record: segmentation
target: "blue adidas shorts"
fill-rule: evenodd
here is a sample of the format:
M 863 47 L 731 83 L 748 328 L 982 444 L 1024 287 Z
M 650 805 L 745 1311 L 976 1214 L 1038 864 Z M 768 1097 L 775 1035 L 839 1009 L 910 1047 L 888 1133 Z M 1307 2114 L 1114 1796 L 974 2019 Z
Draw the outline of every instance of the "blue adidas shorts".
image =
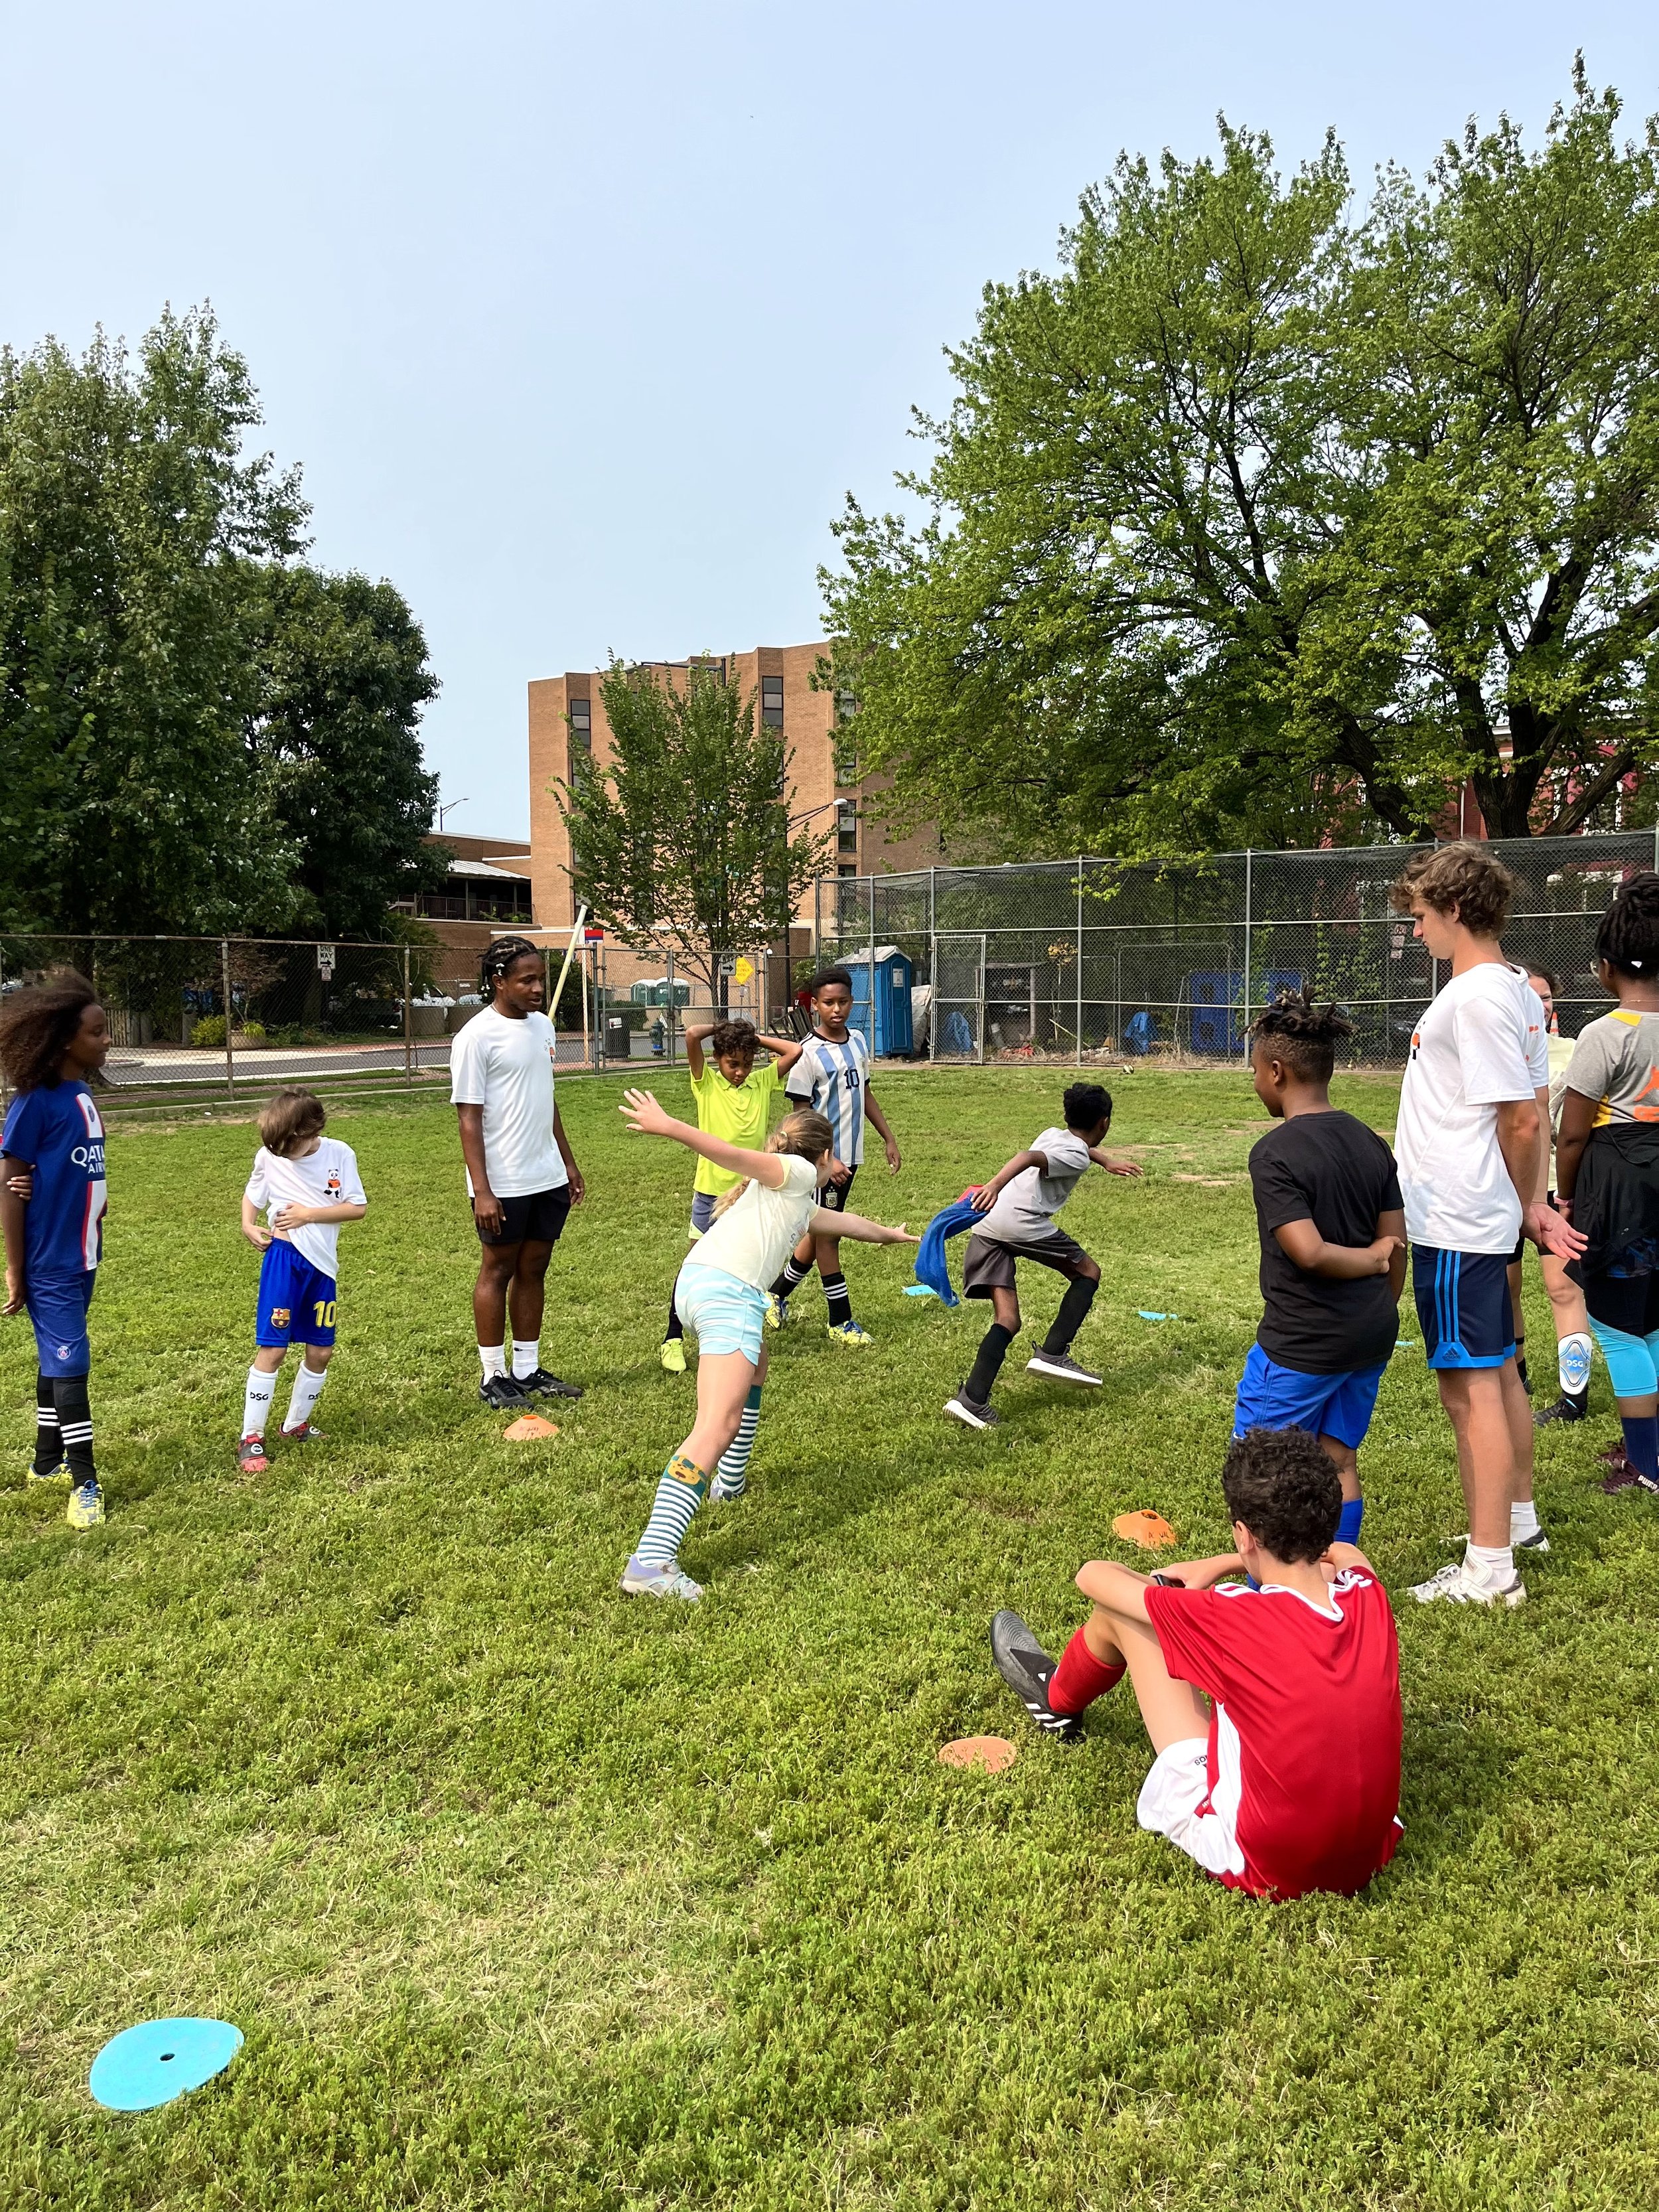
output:
M 255 1342 L 262 1348 L 280 1348 L 293 1343 L 332 1346 L 336 1335 L 337 1280 L 313 1267 L 289 1243 L 276 1237 L 264 1251 L 258 1286 Z
M 89 1373 L 90 1352 L 87 1319 L 96 1279 L 96 1270 L 80 1270 L 70 1275 L 43 1278 L 27 1276 L 25 1304 L 35 1333 L 40 1372 L 52 1377 L 74 1377 Z
M 1515 1333 L 1508 1281 L 1509 1254 L 1470 1254 L 1419 1245 L 1412 1248 L 1413 1287 L 1428 1365 L 1436 1370 L 1496 1368 L 1515 1355 Z
M 1386 1362 L 1359 1370 L 1326 1374 L 1304 1373 L 1277 1364 L 1257 1344 L 1251 1347 L 1237 1392 L 1233 1434 L 1236 1439 L 1255 1428 L 1277 1431 L 1297 1427 L 1355 1449 L 1363 1443 L 1371 1419 Z
M 766 1300 L 763 1293 L 722 1269 L 688 1261 L 680 1271 L 674 1294 L 677 1310 L 697 1336 L 700 1357 L 739 1352 L 754 1365 L 758 1365 L 762 1352 Z

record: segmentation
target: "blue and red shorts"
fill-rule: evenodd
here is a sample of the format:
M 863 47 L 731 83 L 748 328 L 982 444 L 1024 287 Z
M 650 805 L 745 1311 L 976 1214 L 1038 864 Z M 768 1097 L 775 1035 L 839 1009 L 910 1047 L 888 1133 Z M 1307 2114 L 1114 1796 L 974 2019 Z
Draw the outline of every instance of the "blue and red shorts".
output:
M 285 1347 L 291 1343 L 329 1346 L 336 1340 L 337 1280 L 309 1264 L 289 1242 L 275 1237 L 264 1252 L 261 1269 L 257 1306 L 256 1343 L 262 1348 Z

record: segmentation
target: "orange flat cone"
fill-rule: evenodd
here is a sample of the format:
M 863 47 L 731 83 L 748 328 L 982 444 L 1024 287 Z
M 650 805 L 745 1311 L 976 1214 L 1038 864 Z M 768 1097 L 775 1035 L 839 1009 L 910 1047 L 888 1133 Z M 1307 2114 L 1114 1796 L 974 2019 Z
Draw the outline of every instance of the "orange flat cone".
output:
M 550 1438 L 560 1433 L 557 1426 L 536 1413 L 517 1419 L 502 1432 L 506 1440 L 522 1441 Z
M 1012 1765 L 1017 1755 L 1016 1747 L 1007 1740 L 990 1735 L 980 1735 L 954 1741 L 943 1746 L 937 1755 L 940 1763 L 957 1768 L 975 1770 L 994 1774 L 1001 1772 Z
M 1176 1540 L 1175 1531 L 1163 1517 L 1148 1508 L 1121 1514 L 1112 1523 L 1114 1534 L 1144 1548 L 1162 1548 L 1173 1546 Z

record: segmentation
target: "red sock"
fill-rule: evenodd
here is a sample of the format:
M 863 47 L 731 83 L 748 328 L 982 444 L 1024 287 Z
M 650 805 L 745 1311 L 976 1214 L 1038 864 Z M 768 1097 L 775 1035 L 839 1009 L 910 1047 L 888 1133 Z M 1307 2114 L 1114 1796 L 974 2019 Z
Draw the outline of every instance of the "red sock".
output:
M 1081 1628 L 1072 1638 L 1047 1688 L 1050 1709 L 1059 1715 L 1079 1716 L 1097 1698 L 1115 1685 L 1127 1671 L 1123 1662 L 1108 1665 L 1097 1659 L 1088 1647 Z

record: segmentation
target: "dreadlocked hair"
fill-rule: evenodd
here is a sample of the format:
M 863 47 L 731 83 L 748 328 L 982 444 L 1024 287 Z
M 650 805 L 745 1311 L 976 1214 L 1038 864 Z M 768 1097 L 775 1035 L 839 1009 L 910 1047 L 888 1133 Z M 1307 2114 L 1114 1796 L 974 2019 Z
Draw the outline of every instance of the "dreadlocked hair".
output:
M 832 1150 L 835 1133 L 827 1118 L 811 1109 L 802 1109 L 784 1117 L 772 1132 L 765 1147 L 768 1152 L 804 1158 L 815 1164 Z M 735 1205 L 748 1188 L 750 1178 L 744 1178 L 720 1197 L 714 1210 L 714 1218 L 720 1218 Z
M 18 991 L 0 1003 L 0 1064 L 10 1085 L 20 1092 L 55 1086 L 59 1080 L 58 1062 L 78 1031 L 85 1009 L 98 1001 L 93 983 L 73 969 L 56 970 L 43 986 Z M 93 1070 L 86 1079 L 89 1083 L 102 1083 L 101 1074 Z
M 1659 975 L 1659 874 L 1645 870 L 1623 881 L 1601 920 L 1595 945 L 1597 962 L 1605 960 L 1616 972 L 1645 977 Z
M 517 959 L 527 955 L 540 959 L 539 950 L 521 936 L 509 935 L 494 939 L 486 947 L 482 958 L 480 972 L 481 994 L 488 1006 L 493 1000 L 495 984 Z
M 1303 1081 L 1316 1084 L 1328 1084 L 1334 1071 L 1337 1045 L 1353 1036 L 1353 1027 L 1332 1004 L 1320 1007 L 1305 989 L 1297 993 L 1285 991 L 1249 1025 L 1252 1037 L 1263 1043 Z

